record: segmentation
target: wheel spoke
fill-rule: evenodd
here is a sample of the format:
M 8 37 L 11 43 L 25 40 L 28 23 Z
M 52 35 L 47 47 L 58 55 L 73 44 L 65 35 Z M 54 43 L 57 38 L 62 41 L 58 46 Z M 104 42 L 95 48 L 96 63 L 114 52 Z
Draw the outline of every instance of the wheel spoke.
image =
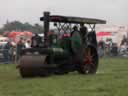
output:
M 87 55 L 90 56 L 91 55 L 91 51 L 89 47 L 87 50 Z
M 81 67 L 81 73 L 86 74 L 92 74 L 96 73 L 98 61 L 97 55 L 98 57 L 97 52 L 95 49 L 96 48 L 91 47 L 87 47 L 83 52 L 84 53 L 83 56 L 83 63 Z

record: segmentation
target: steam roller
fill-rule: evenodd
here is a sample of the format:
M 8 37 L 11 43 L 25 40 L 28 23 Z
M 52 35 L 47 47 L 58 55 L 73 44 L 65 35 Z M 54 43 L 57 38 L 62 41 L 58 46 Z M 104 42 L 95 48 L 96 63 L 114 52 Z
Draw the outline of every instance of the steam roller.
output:
M 41 37 L 36 35 L 32 37 L 32 44 L 31 48 L 26 48 L 21 50 L 20 54 L 20 58 L 19 58 L 17 67 L 19 70 L 20 75 L 24 78 L 25 77 L 48 76 L 52 74 L 59 74 L 59 75 L 63 74 L 67 74 L 70 72 L 77 71 L 81 74 L 95 74 L 97 70 L 98 66 L 98 62 L 99 60 L 97 52 L 97 44 L 95 30 L 95 24 L 104 24 L 107 22 L 106 21 L 98 19 L 84 18 L 78 17 L 54 15 L 50 15 L 50 12 L 44 12 L 44 16 L 39 19 L 44 22 L 44 37 Z M 91 32 L 84 32 L 87 34 L 83 34 L 86 36 L 81 35 L 80 31 L 79 30 L 75 31 L 74 32 L 72 26 L 76 24 L 78 28 L 81 24 L 87 24 L 90 26 Z M 57 29 L 58 30 L 57 32 L 60 36 L 61 32 L 65 32 L 64 33 L 61 37 L 57 35 L 52 32 L 50 32 L 49 28 L 50 22 L 54 23 L 54 25 Z M 86 31 L 88 30 L 83 30 Z
M 42 76 L 40 77 L 44 76 L 48 76 L 52 74 L 64 74 L 68 72 L 68 70 L 63 69 L 67 67 L 63 67 L 65 66 L 65 63 L 69 63 L 68 57 L 69 59 L 69 54 L 68 54 L 61 48 L 42 48 L 40 49 L 40 48 L 33 50 L 35 48 L 28 48 L 30 49 L 26 49 L 22 50 L 21 58 L 20 58 L 18 67 L 19 69 L 19 71 L 22 77 L 29 77 Z M 42 51 L 37 51 L 40 50 L 41 50 Z

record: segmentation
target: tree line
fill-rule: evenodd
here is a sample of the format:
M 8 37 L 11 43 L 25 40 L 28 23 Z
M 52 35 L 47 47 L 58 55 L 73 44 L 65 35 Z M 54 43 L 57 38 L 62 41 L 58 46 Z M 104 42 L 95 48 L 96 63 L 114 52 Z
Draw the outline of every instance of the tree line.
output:
M 0 27 L 0 34 L 3 34 L 5 32 L 18 31 L 29 31 L 35 33 L 42 33 L 43 31 L 43 26 L 39 24 L 35 24 L 33 25 L 27 22 L 28 23 L 23 23 L 19 21 L 15 21 L 9 22 L 7 20 L 6 25 L 5 23 L 1 29 Z

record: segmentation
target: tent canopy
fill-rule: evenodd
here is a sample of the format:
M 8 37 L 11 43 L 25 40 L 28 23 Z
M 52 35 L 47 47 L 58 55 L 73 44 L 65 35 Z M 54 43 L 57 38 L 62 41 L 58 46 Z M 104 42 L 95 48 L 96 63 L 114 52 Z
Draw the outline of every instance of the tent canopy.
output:
M 97 31 L 96 36 L 102 36 L 100 37 L 105 36 L 112 36 L 112 33 L 110 32 L 98 32 Z

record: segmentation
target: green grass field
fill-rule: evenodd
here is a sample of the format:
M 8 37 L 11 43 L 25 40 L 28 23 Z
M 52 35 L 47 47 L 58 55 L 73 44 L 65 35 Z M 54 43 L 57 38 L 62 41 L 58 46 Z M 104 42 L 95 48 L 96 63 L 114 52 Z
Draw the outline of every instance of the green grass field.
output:
M 1 64 L 0 67 L 0 96 L 128 96 L 128 59 L 122 59 L 116 58 L 112 59 L 108 58 L 106 59 L 101 59 L 100 62 L 98 71 L 96 75 L 81 75 L 76 72 L 65 75 L 60 76 L 54 75 L 49 77 L 43 78 L 36 78 L 22 79 L 16 69 L 14 64 L 6 65 Z

